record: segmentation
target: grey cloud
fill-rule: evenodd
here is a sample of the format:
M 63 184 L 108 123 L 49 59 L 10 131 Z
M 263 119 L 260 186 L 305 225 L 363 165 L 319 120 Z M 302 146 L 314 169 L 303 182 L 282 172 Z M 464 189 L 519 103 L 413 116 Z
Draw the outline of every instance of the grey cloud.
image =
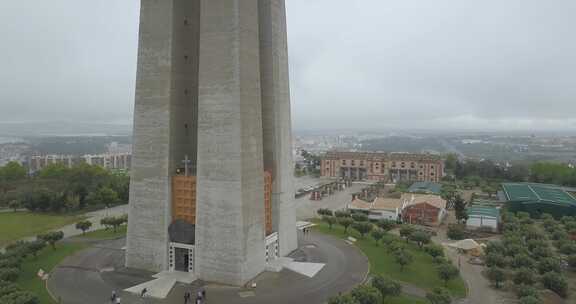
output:
M 491 0 L 477 1 L 443 0 L 384 1 L 378 0 L 286 0 L 288 9 L 293 119 L 296 128 L 409 128 L 522 129 L 545 128 L 576 129 L 576 41 L 573 37 L 576 26 L 576 2 L 571 0 Z M 71 120 L 103 122 L 115 121 L 130 122 L 134 95 L 139 0 L 80 0 L 0 0 L 0 36 L 2 40 L 0 51 L 0 122 L 24 120 Z

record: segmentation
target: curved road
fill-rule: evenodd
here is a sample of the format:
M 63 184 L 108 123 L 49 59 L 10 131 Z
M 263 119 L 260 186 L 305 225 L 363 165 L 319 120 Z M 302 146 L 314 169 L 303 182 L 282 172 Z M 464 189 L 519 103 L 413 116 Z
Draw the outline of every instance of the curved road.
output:
M 327 264 L 315 277 L 309 278 L 285 269 L 279 273 L 264 273 L 256 279 L 257 288 L 253 290 L 243 290 L 239 288 L 214 285 L 205 285 L 209 304 L 219 303 L 232 304 L 264 304 L 323 303 L 331 296 L 348 291 L 365 280 L 369 270 L 368 260 L 356 247 L 336 238 L 312 232 L 305 237 L 300 234 L 300 248 L 291 255 L 296 261 L 322 263 Z M 119 240 L 103 242 L 66 259 L 53 272 L 48 283 L 49 290 L 65 303 L 101 304 L 106 302 L 112 290 L 121 290 L 149 280 L 152 273 L 122 268 L 124 255 L 121 249 L 124 245 L 124 239 Z M 195 292 L 203 283 L 199 282 L 193 285 L 177 284 L 166 300 L 146 299 L 146 303 L 183 303 L 183 295 L 185 291 Z M 142 300 L 122 292 L 122 304 L 142 303 Z

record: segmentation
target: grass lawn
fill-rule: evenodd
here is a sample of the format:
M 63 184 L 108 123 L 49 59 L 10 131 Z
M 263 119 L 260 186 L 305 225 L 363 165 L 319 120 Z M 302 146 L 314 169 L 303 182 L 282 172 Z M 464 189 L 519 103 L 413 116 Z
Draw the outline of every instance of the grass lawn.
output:
M 399 297 L 388 298 L 385 300 L 385 304 L 426 304 L 430 303 L 427 300 L 419 298 L 406 295 L 403 295 Z
M 54 250 L 49 246 L 40 251 L 37 257 L 28 257 L 24 262 L 18 279 L 16 283 L 22 288 L 31 292 L 38 296 L 40 303 L 45 304 L 55 303 L 50 296 L 45 287 L 45 283 L 36 276 L 39 269 L 43 269 L 45 271 L 50 271 L 66 257 L 73 254 L 81 249 L 85 248 L 85 245 L 76 243 L 68 243 L 66 244 L 57 244 L 56 250 Z
M 320 232 L 342 238 L 347 238 L 350 234 L 357 239 L 356 245 L 361 249 L 368 258 L 370 262 L 370 272 L 373 274 L 379 274 L 389 278 L 411 284 L 426 290 L 430 290 L 435 287 L 445 287 L 456 297 L 466 297 L 466 289 L 464 281 L 459 277 L 448 282 L 448 286 L 444 286 L 444 282 L 439 277 L 433 259 L 426 253 L 419 249 L 417 245 L 411 243 L 407 243 L 395 236 L 387 235 L 389 237 L 397 239 L 404 244 L 406 250 L 410 252 L 413 257 L 413 262 L 406 267 L 403 272 L 395 261 L 393 254 L 387 251 L 384 244 L 377 245 L 371 237 L 361 239 L 359 234 L 351 228 L 348 229 L 348 234 L 344 234 L 344 228 L 338 225 L 334 225 L 331 231 L 327 224 L 319 221 L 315 227 Z
M 89 232 L 88 232 L 83 235 L 78 235 L 77 237 L 90 239 L 101 240 L 114 239 L 122 237 L 126 235 L 127 230 L 127 226 L 123 224 L 115 233 L 112 228 L 108 229 L 102 229 Z
M 8 213 L 0 213 L 0 246 L 6 245 L 9 243 L 25 237 L 32 236 L 45 232 L 49 230 L 56 229 L 76 222 L 84 218 L 80 216 L 52 215 L 24 212 L 10 212 Z

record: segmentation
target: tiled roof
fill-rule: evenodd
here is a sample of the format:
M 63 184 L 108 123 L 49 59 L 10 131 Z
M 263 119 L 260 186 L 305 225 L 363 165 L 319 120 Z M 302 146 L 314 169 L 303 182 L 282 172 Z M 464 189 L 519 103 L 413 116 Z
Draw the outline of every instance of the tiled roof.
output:
M 327 153 L 322 157 L 325 159 L 357 159 L 361 160 L 384 161 L 404 161 L 408 160 L 419 161 L 442 161 L 441 157 L 437 155 L 427 154 L 401 153 L 370 152 L 346 152 L 332 151 Z
M 374 201 L 372 205 L 372 209 L 379 210 L 390 210 L 400 208 L 402 207 L 403 203 L 401 199 L 387 198 L 377 197 Z

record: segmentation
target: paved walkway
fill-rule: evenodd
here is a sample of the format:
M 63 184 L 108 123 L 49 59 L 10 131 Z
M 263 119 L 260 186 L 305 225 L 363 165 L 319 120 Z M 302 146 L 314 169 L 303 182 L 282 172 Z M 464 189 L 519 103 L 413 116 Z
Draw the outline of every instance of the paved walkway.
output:
M 369 264 L 366 258 L 358 248 L 339 239 L 313 232 L 305 237 L 300 234 L 300 248 L 291 255 L 296 261 L 303 262 L 323 263 L 327 264 L 313 279 L 285 269 L 278 273 L 265 272 L 256 279 L 257 289 L 243 289 L 235 287 L 206 284 L 199 282 L 191 284 L 178 284 L 165 300 L 147 299 L 145 303 L 154 304 L 182 304 L 185 291 L 190 291 L 194 294 L 200 288 L 205 288 L 207 292 L 208 304 L 249 304 L 292 304 L 296 303 L 307 304 L 323 303 L 331 296 L 348 291 L 365 280 L 369 269 Z M 48 283 L 49 289 L 66 304 L 104 304 L 113 290 L 121 290 L 150 280 L 153 273 L 123 268 L 124 253 L 120 248 L 124 247 L 125 239 L 105 241 L 66 259 L 54 270 Z M 142 303 L 142 299 L 122 291 L 121 295 L 123 304 Z
M 342 191 L 337 191 L 332 195 L 325 197 L 321 200 L 317 201 L 310 200 L 308 194 L 295 200 L 297 215 L 298 220 L 307 220 L 317 216 L 316 211 L 321 208 L 326 208 L 334 210 L 344 209 L 351 200 L 351 195 L 354 193 L 359 192 L 367 185 L 365 184 L 354 183 L 352 186 Z M 318 182 L 323 181 L 318 178 Z

